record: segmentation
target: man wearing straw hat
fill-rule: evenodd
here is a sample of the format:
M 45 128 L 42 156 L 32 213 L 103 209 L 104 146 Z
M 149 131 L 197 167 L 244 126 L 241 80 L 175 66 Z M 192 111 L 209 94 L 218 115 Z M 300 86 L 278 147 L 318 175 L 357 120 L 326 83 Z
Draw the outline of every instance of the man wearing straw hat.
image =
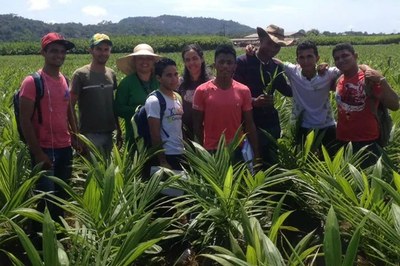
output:
M 292 96 L 291 88 L 287 83 L 283 73 L 283 69 L 274 62 L 272 58 L 277 55 L 282 46 L 287 46 L 293 43 L 293 39 L 288 39 L 284 37 L 284 29 L 272 24 L 263 29 L 257 26 L 257 31 L 260 42 L 260 46 L 256 53 L 242 55 L 237 58 L 237 66 L 234 77 L 235 80 L 248 86 L 250 89 L 252 96 L 253 111 L 254 121 L 257 128 L 260 148 L 259 149 L 264 166 L 269 166 L 276 163 L 276 146 L 264 135 L 263 130 L 267 131 L 273 137 L 276 139 L 280 137 L 281 131 L 278 113 L 274 106 L 274 100 L 273 96 L 276 89 L 285 96 Z
M 134 141 L 134 135 L 131 120 L 138 106 L 144 104 L 149 93 L 159 88 L 159 84 L 154 74 L 154 63 L 160 58 L 159 55 L 155 54 L 153 48 L 147 44 L 139 44 L 134 47 L 133 53 L 118 59 L 117 60 L 117 66 L 121 71 L 127 75 L 120 83 L 117 89 L 115 104 L 115 111 L 118 116 L 124 119 L 126 136 L 127 147 L 131 148 Z
M 89 51 L 92 56 L 92 62 L 76 70 L 73 75 L 71 86 L 71 96 L 73 107 L 78 101 L 79 113 L 79 131 L 84 135 L 107 157 L 110 155 L 113 146 L 112 139 L 112 133 L 117 128 L 117 133 L 116 138 L 118 147 L 122 145 L 121 130 L 117 118 L 114 112 L 114 92 L 117 87 L 116 75 L 112 69 L 105 66 L 111 54 L 112 43 L 108 35 L 99 33 L 95 33 L 90 40 L 90 44 Z

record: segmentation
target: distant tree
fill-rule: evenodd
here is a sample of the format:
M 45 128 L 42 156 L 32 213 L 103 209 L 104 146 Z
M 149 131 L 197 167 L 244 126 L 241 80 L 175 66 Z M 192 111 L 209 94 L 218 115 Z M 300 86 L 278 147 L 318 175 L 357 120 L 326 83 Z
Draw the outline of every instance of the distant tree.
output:
M 308 36 L 319 36 L 320 34 L 319 30 L 317 29 L 312 29 L 306 32 L 307 37 Z

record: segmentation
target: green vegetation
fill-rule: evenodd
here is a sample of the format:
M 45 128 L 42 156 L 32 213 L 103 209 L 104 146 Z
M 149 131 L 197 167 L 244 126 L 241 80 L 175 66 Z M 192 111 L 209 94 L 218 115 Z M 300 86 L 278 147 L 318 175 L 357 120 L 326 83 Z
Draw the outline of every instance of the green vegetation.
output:
M 113 149 L 111 162 L 106 162 L 94 151 L 91 162 L 76 156 L 74 162 L 74 175 L 71 183 L 65 184 L 55 178 L 68 192 L 72 199 L 60 203 L 68 214 L 63 225 L 55 225 L 47 213 L 39 213 L 34 210 L 36 202 L 43 194 L 32 195 L 32 191 L 40 173 L 31 170 L 28 152 L 19 140 L 11 104 L 12 95 L 25 76 L 41 67 L 43 63 L 40 55 L 2 56 L 0 66 L 0 171 L 0 262 L 10 261 L 15 265 L 172 265 L 179 255 L 172 260 L 168 255 L 169 248 L 184 240 L 191 243 L 194 251 L 184 265 L 273 265 L 315 265 L 325 260 L 326 265 L 350 265 L 368 263 L 372 265 L 398 265 L 400 261 L 400 112 L 391 113 L 394 123 L 391 142 L 385 149 L 385 156 L 373 167 L 363 170 L 359 166 L 361 158 L 359 154 L 353 154 L 351 146 L 340 150 L 331 160 L 325 152 L 318 157 L 311 152 L 313 134 L 309 135 L 304 149 L 295 146 L 291 135 L 290 112 L 291 100 L 278 94 L 275 99 L 281 118 L 284 137 L 277 143 L 280 150 L 279 165 L 251 176 L 245 164 L 230 165 L 230 156 L 240 141 L 238 138 L 226 148 L 222 138 L 218 152 L 212 155 L 197 145 L 186 145 L 186 153 L 190 166 L 186 171 L 187 181 L 167 172 L 155 174 L 150 180 L 141 180 L 140 171 L 150 154 L 141 148 L 131 159 L 125 150 Z M 360 61 L 382 71 L 396 91 L 400 93 L 400 45 L 355 46 Z M 287 236 L 298 230 L 286 221 L 292 214 L 283 203 L 283 197 L 293 197 L 308 215 L 319 218 L 323 223 L 322 236 L 317 231 L 299 232 L 300 238 L 294 242 Z M 62 69 L 63 73 L 70 77 L 75 69 L 90 62 L 90 55 L 69 54 Z M 28 236 L 30 220 L 43 222 L 43 248 L 36 248 Z M 166 186 L 182 189 L 186 194 L 168 201 L 156 200 L 157 196 Z M 154 213 L 164 206 L 173 206 L 178 210 L 174 217 L 165 218 L 156 217 Z M 282 60 L 295 61 L 295 47 L 283 48 L 279 56 Z M 320 47 L 321 60 L 332 64 L 331 46 Z M 183 69 L 180 53 L 160 53 L 176 60 L 180 73 Z M 125 54 L 113 54 L 108 65 L 116 70 L 115 59 Z M 278 192 L 276 187 L 284 184 L 291 188 L 287 193 Z M 208 50 L 205 54 L 208 65 L 213 62 L 213 52 Z M 187 223 L 183 218 L 187 214 L 192 214 Z M 117 70 L 118 81 L 124 75 Z M 56 239 L 61 232 L 64 237 Z

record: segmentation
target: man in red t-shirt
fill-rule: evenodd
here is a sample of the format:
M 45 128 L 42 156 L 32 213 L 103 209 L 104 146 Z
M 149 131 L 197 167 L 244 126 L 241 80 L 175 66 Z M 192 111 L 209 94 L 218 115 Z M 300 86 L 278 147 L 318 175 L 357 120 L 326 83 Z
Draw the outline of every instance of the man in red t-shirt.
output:
M 77 128 L 73 116 L 68 85 L 65 77 L 60 73 L 60 69 L 64 62 L 67 51 L 74 48 L 74 44 L 66 40 L 58 33 L 53 32 L 44 36 L 41 41 L 41 53 L 44 58 L 44 67 L 38 71 L 41 77 L 44 91 L 43 96 L 40 101 L 40 108 L 42 116 L 42 120 L 39 124 L 38 117 L 38 113 L 35 109 L 36 89 L 34 80 L 32 76 L 27 76 L 22 83 L 20 94 L 20 119 L 22 132 L 31 155 L 32 167 L 36 165 L 40 164 L 42 169 L 46 170 L 46 174 L 40 177 L 36 185 L 36 190 L 47 192 L 51 192 L 58 197 L 62 199 L 67 199 L 67 194 L 63 189 L 47 178 L 47 175 L 55 176 L 66 182 L 71 177 L 72 167 L 72 161 L 71 134 L 74 139 Z M 46 205 L 54 221 L 61 222 L 59 217 L 63 215 L 63 209 L 55 204 L 50 200 L 45 199 L 38 202 L 38 210 L 43 212 Z M 40 231 L 40 224 L 34 224 L 34 230 Z
M 332 53 L 336 66 L 343 74 L 338 80 L 336 88 L 336 98 L 338 109 L 337 132 L 337 139 L 342 145 L 352 141 L 354 151 L 356 152 L 363 147 L 368 145 L 367 150 L 370 152 L 362 166 L 368 166 L 374 164 L 377 158 L 381 155 L 377 141 L 379 137 L 379 126 L 376 118 L 371 109 L 371 104 L 376 105 L 372 108 L 377 109 L 379 101 L 386 107 L 391 110 L 399 110 L 399 100 L 398 96 L 393 90 L 381 73 L 372 69 L 368 69 L 364 72 L 359 69 L 357 62 L 357 54 L 352 46 L 346 42 L 335 46 Z M 371 95 L 367 95 L 365 88 L 369 81 L 372 86 L 372 91 Z
M 230 143 L 243 122 L 244 128 L 256 158 L 259 156 L 258 150 L 256 130 L 252 115 L 252 100 L 250 91 L 248 87 L 240 83 L 235 81 L 232 77 L 236 67 L 236 52 L 232 46 L 228 45 L 221 45 L 216 48 L 214 60 L 216 72 L 215 78 L 201 85 L 196 89 L 193 100 L 194 118 L 194 132 L 199 142 L 209 151 L 216 151 L 221 134 L 225 134 L 226 142 Z

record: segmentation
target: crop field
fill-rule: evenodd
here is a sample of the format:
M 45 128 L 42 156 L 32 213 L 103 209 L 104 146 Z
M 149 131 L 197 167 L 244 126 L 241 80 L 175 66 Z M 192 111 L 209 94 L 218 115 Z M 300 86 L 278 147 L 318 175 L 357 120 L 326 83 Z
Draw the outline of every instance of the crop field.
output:
M 187 145 L 185 157 L 190 165 L 185 173 L 187 180 L 167 171 L 155 174 L 150 180 L 142 180 L 140 172 L 151 153 L 140 146 L 132 158 L 126 150 L 114 148 L 109 162 L 94 151 L 91 162 L 75 154 L 72 182 L 60 184 L 69 192 L 70 200 L 61 202 L 54 196 L 49 196 L 65 209 L 66 215 L 64 224 L 53 224 L 48 212 L 40 213 L 34 210 L 38 200 L 45 195 L 32 192 L 40 174 L 38 169 L 31 170 L 28 150 L 19 139 L 13 113 L 12 96 L 25 76 L 42 67 L 44 61 L 40 55 L 5 55 L 0 57 L 0 265 L 329 265 L 400 265 L 400 111 L 390 113 L 394 123 L 391 140 L 378 164 L 366 169 L 360 169 L 361 155 L 352 152 L 351 146 L 341 150 L 331 159 L 327 154 L 317 155 L 310 151 L 313 135 L 309 136 L 303 149 L 294 145 L 290 123 L 291 99 L 277 94 L 275 100 L 281 119 L 283 135 L 278 141 L 279 163 L 267 170 L 252 174 L 244 164 L 231 165 L 230 156 L 240 139 L 225 147 L 222 141 L 218 153 L 210 154 L 197 145 Z M 360 64 L 366 64 L 382 72 L 396 92 L 400 93 L 400 44 L 382 45 L 355 45 Z M 296 214 L 284 204 L 288 198 L 296 202 L 304 217 L 313 217 L 322 223 L 314 230 L 304 231 L 291 224 L 291 216 Z M 61 71 L 70 78 L 74 70 L 90 62 L 90 54 L 68 54 Z M 43 244 L 39 247 L 35 246 L 29 231 L 33 220 L 43 223 Z M 331 51 L 333 46 L 319 46 L 320 61 L 333 65 Z M 278 59 L 295 62 L 295 47 L 281 49 Z M 126 54 L 113 53 L 107 65 L 116 71 L 118 81 L 125 75 L 116 68 L 116 59 Z M 163 189 L 171 187 L 184 191 L 183 195 L 160 199 Z M 175 60 L 181 74 L 184 68 L 180 53 L 159 53 Z M 176 210 L 172 216 L 160 217 L 156 215 L 163 206 Z M 205 53 L 206 63 L 211 66 L 213 61 L 213 51 L 208 49 Z M 282 186 L 287 188 L 286 193 L 279 190 Z M 237 49 L 238 54 L 244 53 L 244 49 Z M 190 253 L 185 249 L 190 245 Z

